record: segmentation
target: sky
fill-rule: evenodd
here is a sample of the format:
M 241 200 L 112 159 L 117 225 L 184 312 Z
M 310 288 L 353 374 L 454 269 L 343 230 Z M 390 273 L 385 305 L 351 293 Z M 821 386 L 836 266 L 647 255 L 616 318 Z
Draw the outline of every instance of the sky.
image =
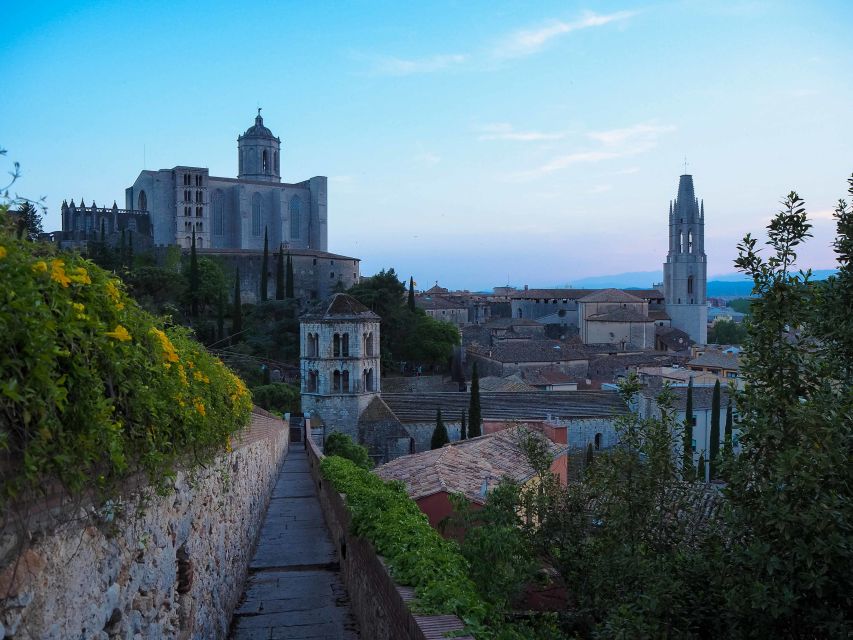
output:
M 123 205 L 124 192 L 141 170 L 187 165 L 209 167 L 211 175 L 237 176 L 236 137 L 251 125 L 259 105 L 267 126 L 282 139 L 282 180 L 294 183 L 319 174 L 329 177 L 329 251 L 362 259 L 362 275 L 390 267 L 425 289 L 437 282 L 446 287 L 485 290 L 497 285 L 563 286 L 588 276 L 660 269 L 667 250 L 667 212 L 686 164 L 706 211 L 706 249 L 709 275 L 732 273 L 737 243 L 747 231 L 759 236 L 786 193 L 795 189 L 805 200 L 815 226 L 801 254 L 802 266 L 822 269 L 834 267 L 832 211 L 853 172 L 853 43 L 853 1 L 836 1 L 486 2 L 65 2 L 4 4 L 0 110 L 0 147 L 8 150 L 3 171 L 19 160 L 22 176 L 13 189 L 25 196 L 47 198 L 46 229 L 58 229 L 62 199 Z

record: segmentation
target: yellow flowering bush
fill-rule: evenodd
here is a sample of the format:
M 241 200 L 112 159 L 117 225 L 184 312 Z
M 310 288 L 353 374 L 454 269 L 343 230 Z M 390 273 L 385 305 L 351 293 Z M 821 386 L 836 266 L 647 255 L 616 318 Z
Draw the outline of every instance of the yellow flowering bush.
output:
M 130 473 L 145 472 L 156 483 L 169 476 L 180 461 L 200 462 L 231 446 L 231 437 L 248 423 L 252 404 L 250 394 L 239 378 L 195 341 L 187 329 L 165 326 L 163 321 L 143 311 L 125 292 L 122 284 L 114 275 L 75 255 L 52 254 L 50 248 L 0 235 L 0 420 L 0 504 L 56 479 L 72 492 L 93 487 L 106 493 Z

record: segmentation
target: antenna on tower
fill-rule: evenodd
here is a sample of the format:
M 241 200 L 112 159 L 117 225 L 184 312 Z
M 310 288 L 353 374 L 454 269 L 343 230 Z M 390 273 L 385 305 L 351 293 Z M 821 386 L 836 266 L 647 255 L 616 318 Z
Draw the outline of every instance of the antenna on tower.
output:
M 685 155 L 684 160 L 684 173 L 686 176 L 688 165 L 687 158 Z

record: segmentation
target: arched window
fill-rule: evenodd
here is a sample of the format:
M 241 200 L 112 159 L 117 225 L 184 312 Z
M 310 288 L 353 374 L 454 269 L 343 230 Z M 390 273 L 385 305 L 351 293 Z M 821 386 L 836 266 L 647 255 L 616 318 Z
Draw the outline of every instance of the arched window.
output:
M 200 249 L 203 248 L 204 244 L 203 238 L 201 237 L 197 237 L 196 241 L 197 247 L 198 248 Z
M 260 193 L 254 193 L 252 200 L 252 234 L 260 237 L 262 228 L 261 225 L 263 202 L 262 204 L 262 197 Z
M 364 347 L 363 351 L 365 356 L 374 356 L 374 343 L 372 331 L 364 335 Z
M 290 235 L 292 239 L 299 239 L 301 234 L 301 199 L 295 195 L 291 198 L 289 206 L 290 220 Z
M 693 277 L 692 275 L 687 277 L 687 292 L 688 294 L 692 294 L 693 292 Z
M 262 155 L 262 169 L 263 173 L 267 173 L 268 171 L 268 155 L 266 150 L 263 150 Z
M 333 337 L 333 357 L 341 357 L 341 339 L 339 334 L 335 333 Z
M 186 236 L 185 239 L 185 248 L 191 248 L 192 241 L 191 236 Z
M 345 393 L 350 393 L 349 376 L 349 371 L 343 370 L 341 377 L 341 391 Z
M 349 357 L 349 333 L 344 333 L 341 338 L 341 357 Z
M 147 210 L 147 196 L 144 190 L 140 190 L 138 197 L 138 209 L 143 211 Z
M 341 373 L 338 369 L 333 372 L 333 379 L 332 392 L 341 392 Z
M 316 370 L 309 370 L 306 382 L 306 392 L 316 392 L 318 384 L 318 375 Z
M 363 383 L 363 387 L 365 391 L 374 391 L 374 382 L 373 369 L 372 368 L 364 370 L 363 375 L 364 379 Z
M 688 238 L 687 251 L 690 253 L 694 252 L 693 251 L 693 241 L 692 230 L 688 231 Z
M 594 439 L 594 447 L 596 450 L 600 450 L 602 442 L 602 434 L 600 433 L 596 433 Z
M 679 252 L 682 253 L 684 252 L 684 243 L 683 245 L 684 240 L 683 236 L 683 232 L 679 232 Z
M 213 231 L 214 235 L 224 235 L 224 201 L 222 192 L 218 190 L 213 194 Z
M 199 206 L 197 206 L 196 209 L 196 217 L 202 217 L 203 213 L 203 207 Z

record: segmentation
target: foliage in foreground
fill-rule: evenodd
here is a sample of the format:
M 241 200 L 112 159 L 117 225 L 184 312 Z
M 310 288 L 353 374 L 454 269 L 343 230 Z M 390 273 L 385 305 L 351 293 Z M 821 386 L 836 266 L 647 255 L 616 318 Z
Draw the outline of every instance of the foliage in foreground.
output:
M 330 434 L 325 438 L 324 451 L 327 456 L 338 456 L 349 460 L 362 469 L 371 469 L 374 465 L 372 460 L 369 456 L 367 448 L 354 442 L 349 435 L 337 431 Z
M 87 488 L 107 494 L 126 476 L 142 471 L 156 485 L 172 472 L 179 460 L 200 461 L 229 446 L 230 437 L 248 423 L 252 398 L 242 382 L 192 338 L 186 329 L 164 326 L 162 321 L 143 311 L 126 293 L 120 280 L 90 262 L 72 255 L 51 253 L 51 248 L 20 241 L 0 232 L 0 372 L 0 456 L 0 504 L 26 492 L 37 491 L 56 481 L 73 494 Z

